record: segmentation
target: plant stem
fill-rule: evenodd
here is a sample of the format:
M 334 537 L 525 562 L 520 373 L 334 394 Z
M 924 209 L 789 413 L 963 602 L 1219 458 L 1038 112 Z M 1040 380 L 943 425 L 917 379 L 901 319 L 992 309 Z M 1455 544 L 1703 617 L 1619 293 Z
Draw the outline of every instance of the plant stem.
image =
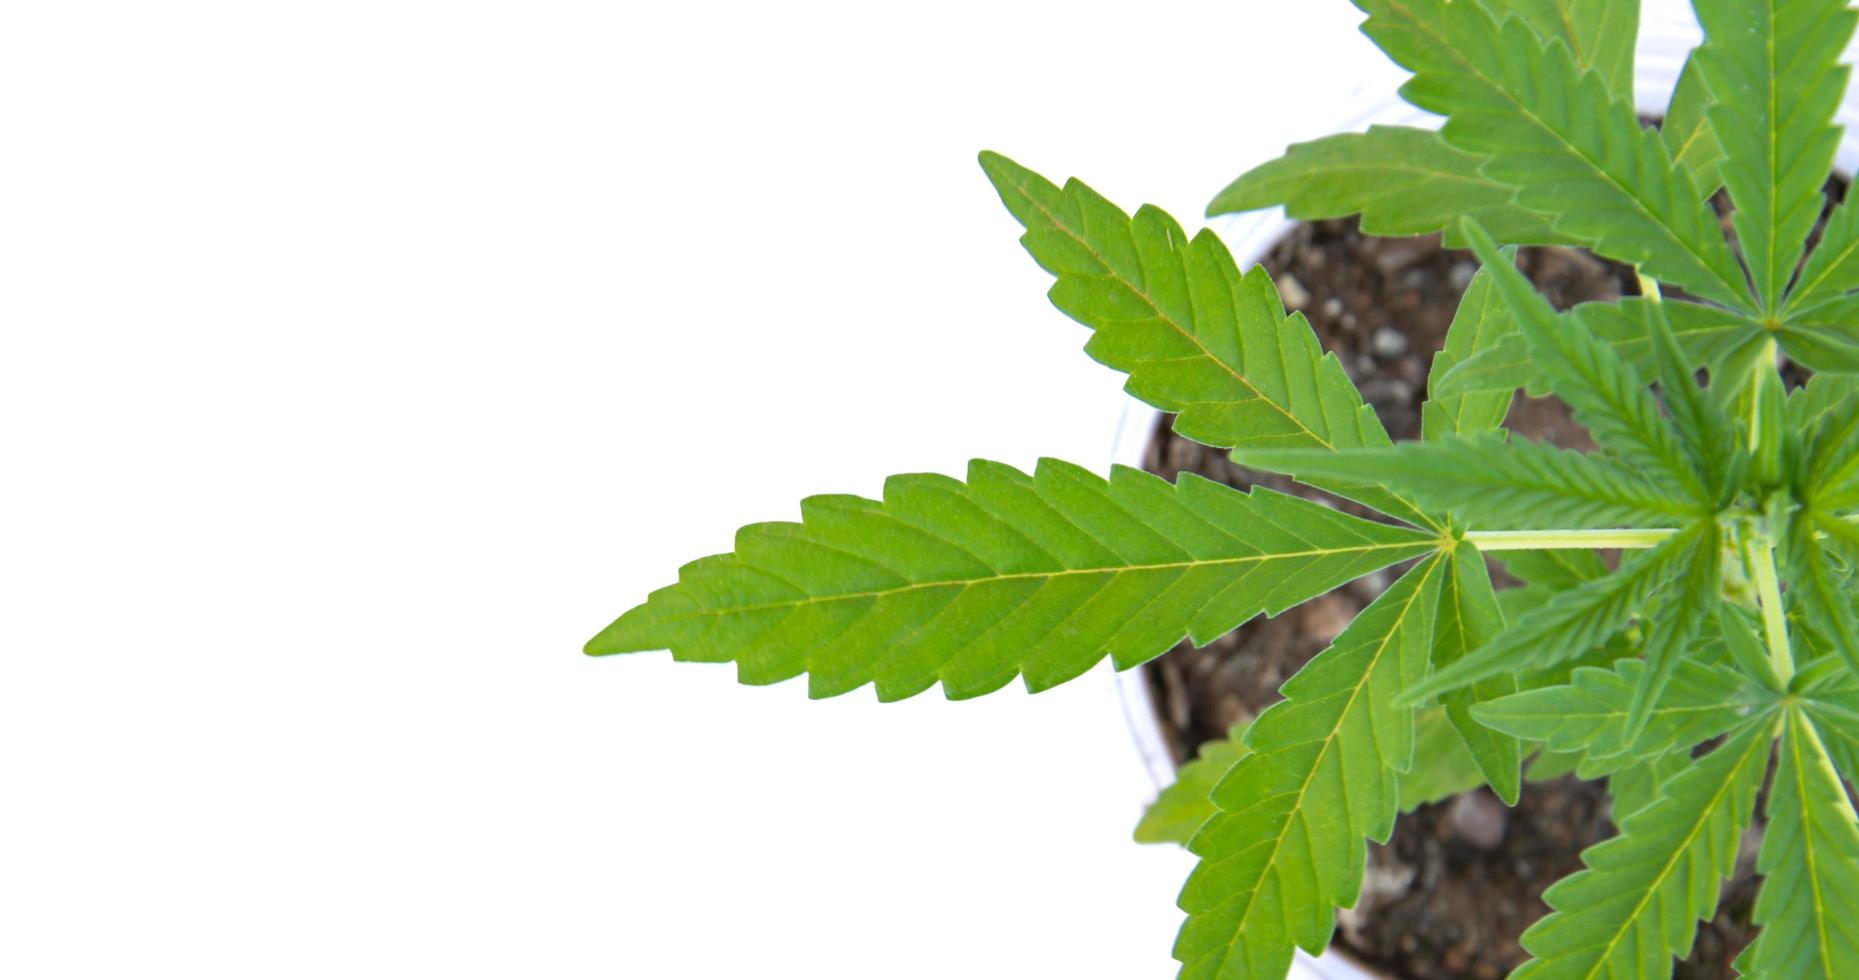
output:
M 1643 297 L 1654 303 L 1662 302 L 1662 294 L 1658 282 L 1646 276 L 1635 267 L 1635 274 L 1639 288 Z
M 1585 529 L 1506 531 L 1469 531 L 1464 539 L 1482 551 L 1615 548 L 1629 549 L 1654 547 L 1678 532 L 1676 528 L 1653 528 L 1649 529 Z
M 1754 572 L 1771 662 L 1778 677 L 1785 683 L 1794 675 L 1794 665 L 1774 556 L 1775 543 L 1765 535 L 1750 543 L 1747 553 Z

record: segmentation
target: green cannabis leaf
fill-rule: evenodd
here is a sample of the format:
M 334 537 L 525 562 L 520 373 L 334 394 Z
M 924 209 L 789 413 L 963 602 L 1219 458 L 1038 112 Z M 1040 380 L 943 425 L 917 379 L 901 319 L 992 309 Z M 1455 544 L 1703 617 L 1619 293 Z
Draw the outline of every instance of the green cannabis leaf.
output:
M 1126 390 L 1158 408 L 1178 413 L 1174 428 L 1184 436 L 1217 447 L 1289 446 L 1337 449 L 1390 444 L 1386 432 L 1333 355 L 1323 353 L 1302 314 L 1285 314 L 1278 292 L 1262 269 L 1241 275 L 1226 248 L 1208 231 L 1189 238 L 1174 220 L 1158 209 L 1145 207 L 1129 217 L 1080 182 L 1071 180 L 1062 189 L 998 154 L 983 153 L 981 163 L 1008 208 L 1027 230 L 1021 242 L 1040 265 L 1057 278 L 1050 295 L 1055 306 L 1095 331 L 1086 351 L 1095 359 L 1130 376 Z M 1371 484 L 1331 483 L 1323 488 L 1423 526 L 1429 520 L 1409 503 Z
M 1202 745 L 1196 758 L 1181 766 L 1176 774 L 1175 782 L 1164 788 L 1145 812 L 1133 834 L 1138 843 L 1174 843 L 1186 846 L 1195 833 L 1218 811 L 1210 796 L 1218 782 L 1248 751 L 1243 739 L 1245 728 L 1242 724 L 1231 730 L 1227 738 L 1209 741 Z
M 1767 814 L 1769 821 L 1756 865 L 1764 878 L 1753 916 L 1763 930 L 1735 965 L 1743 975 L 1764 978 L 1849 976 L 1859 969 L 1859 924 L 1851 913 L 1859 904 L 1859 823 L 1810 716 L 1797 709 L 1786 714 Z
M 1282 206 L 1293 219 L 1357 215 L 1367 235 L 1437 234 L 1480 260 L 1429 371 L 1418 440 L 1396 443 L 1301 314 L 1288 312 L 1265 270 L 1241 269 L 1213 231 L 1189 232 L 1153 206 L 1126 212 L 1075 179 L 1059 185 L 994 152 L 979 159 L 1062 312 L 1091 330 L 1085 350 L 1190 439 L 1346 500 L 1339 506 L 1273 491 L 1042 460 L 1033 473 L 976 460 L 963 480 L 923 473 L 889 478 L 880 501 L 834 494 L 802 500 L 799 520 L 743 527 L 731 553 L 697 560 L 587 643 L 590 655 L 668 649 L 679 660 L 735 663 L 740 680 L 763 685 L 804 675 L 815 698 L 871 686 L 887 702 L 940 686 L 950 699 L 980 696 L 1019 678 L 1035 692 L 1077 677 L 1107 657 L 1123 670 L 1187 638 L 1198 645 L 1386 567 L 1402 571 L 1252 722 L 1205 746 L 1142 817 L 1137 840 L 1186 844 L 1198 861 L 1178 900 L 1186 918 L 1173 949 L 1184 978 L 1283 978 L 1297 948 L 1319 953 L 1361 890 L 1367 842 L 1387 840 L 1399 814 L 1479 786 L 1514 804 L 1526 785 L 1567 773 L 1606 780 L 1618 836 L 1583 852 L 1584 867 L 1543 894 L 1552 912 L 1523 933 L 1519 978 L 1666 977 L 1710 916 L 1767 784 L 1755 941 L 1735 963 L 1746 977 L 1859 977 L 1859 825 L 1848 790 L 1859 765 L 1859 203 L 1825 204 L 1848 68 L 1839 61 L 1859 18 L 1842 0 L 1695 0 L 1705 42 L 1688 56 L 1660 125 L 1642 126 L 1632 102 L 1637 0 L 1358 0 L 1368 36 L 1411 74 L 1402 96 L 1444 119 L 1440 130 L 1382 126 L 1305 141 L 1237 178 L 1209 204 L 1211 214 Z M 1520 246 L 1578 247 L 1633 266 L 1640 295 L 1555 309 L 1518 268 Z M 1584 453 L 1509 436 L 1501 428 L 1518 390 L 1563 401 L 1598 447 Z M 1726 236 L 1712 199 L 1730 207 Z
M 1625 816 L 1619 836 L 1583 852 L 1585 869 L 1549 888 L 1542 898 L 1554 911 L 1523 934 L 1523 946 L 1536 957 L 1512 975 L 1523 980 L 1534 977 L 1656 976 L 1670 971 L 1672 958 L 1688 956 L 1698 921 L 1714 915 L 1722 880 L 1727 878 L 1735 862 L 1743 828 L 1748 825 L 1767 760 L 1768 728 L 1754 723 L 1693 766 L 1667 782 L 1658 800 Z
M 1463 247 L 1456 228 L 1459 217 L 1469 215 L 1507 242 L 1534 244 L 1570 244 L 1575 240 L 1551 230 L 1551 216 L 1516 205 L 1514 188 L 1483 176 L 1480 168 L 1487 158 L 1454 148 L 1433 132 L 1408 127 L 1372 126 L 1366 132 L 1339 134 L 1291 146 L 1284 157 L 1260 166 L 1237 179 L 1208 204 L 1209 217 L 1282 204 L 1290 217 L 1312 220 L 1359 214 L 1364 232 L 1389 236 L 1447 232 L 1448 243 Z
M 1367 839 L 1386 840 L 1398 808 L 1395 774 L 1410 767 L 1414 743 L 1413 711 L 1393 706 L 1393 694 L 1424 671 L 1445 561 L 1437 556 L 1414 567 L 1365 610 L 1332 644 L 1283 685 L 1285 700 L 1262 713 L 1245 735 L 1249 752 L 1217 785 L 1212 798 L 1221 811 L 1196 834 L 1189 847 L 1201 860 L 1181 893 L 1180 904 L 1189 915 L 1174 949 L 1184 977 L 1283 976 L 1295 945 L 1316 952 L 1329 942 L 1335 907 L 1352 905 L 1360 885 Z
M 751 525 L 738 534 L 734 553 L 695 561 L 680 572 L 680 581 L 618 619 L 587 645 L 590 654 L 669 648 L 682 660 L 735 662 L 745 683 L 772 683 L 807 672 L 813 697 L 833 696 L 872 683 L 883 701 L 913 696 L 940 681 L 949 698 L 978 697 L 1023 674 L 1029 689 L 1042 690 L 1078 675 L 1109 653 L 1124 667 L 1151 659 L 1187 635 L 1206 643 L 1261 613 L 1274 614 L 1359 576 L 1429 550 L 1427 535 L 1367 521 L 1262 488 L 1246 494 L 1189 474 L 1173 485 L 1139 471 L 1119 467 L 1107 481 L 1071 464 L 1045 459 L 1031 476 L 1003 464 L 976 460 L 965 483 L 929 474 L 892 477 L 881 502 L 839 494 L 803 500 L 801 522 Z

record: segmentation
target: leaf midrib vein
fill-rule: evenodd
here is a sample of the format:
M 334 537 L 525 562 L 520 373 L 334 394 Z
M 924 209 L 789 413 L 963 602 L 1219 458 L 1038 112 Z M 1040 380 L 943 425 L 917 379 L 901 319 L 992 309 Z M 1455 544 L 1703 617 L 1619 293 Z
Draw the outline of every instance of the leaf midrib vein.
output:
M 794 599 L 727 607 L 707 607 L 695 613 L 667 618 L 667 622 L 697 619 L 709 616 L 803 606 L 813 603 L 874 599 L 926 589 L 973 586 L 1012 581 L 1059 578 L 1068 576 L 1146 572 L 1223 566 L 1344 554 L 1365 554 L 1387 550 L 1417 549 L 1424 551 L 1431 542 L 1424 538 L 1410 541 L 1381 543 L 1290 552 L 1278 552 L 1228 558 L 1102 566 L 1086 568 L 1010 573 L 969 578 L 909 583 L 897 587 L 817 596 L 804 596 Z
M 1671 854 L 1651 884 L 1634 904 L 1632 913 L 1622 918 L 1619 928 L 1607 939 L 1593 947 L 1604 951 L 1581 979 L 1590 980 L 1599 975 L 1603 966 L 1610 966 L 1610 954 L 1621 937 L 1627 934 L 1675 867 L 1689 854 L 1690 847 L 1709 823 L 1714 810 L 1735 785 L 1737 773 L 1747 764 L 1749 755 L 1766 743 L 1760 737 L 1751 737 L 1742 757 L 1730 770 L 1707 806 L 1697 808 L 1698 818 L 1684 835 L 1682 845 L 1674 847 Z
M 1415 583 L 1408 599 L 1395 615 L 1388 631 L 1378 639 L 1375 651 L 1362 673 L 1360 680 L 1350 689 L 1348 697 L 1331 728 L 1322 738 L 1300 741 L 1299 746 L 1321 741 L 1323 746 L 1296 790 L 1288 794 L 1275 794 L 1275 798 L 1290 794 L 1294 799 L 1286 815 L 1286 823 L 1300 815 L 1302 803 L 1321 766 L 1321 759 L 1335 745 L 1338 734 L 1355 707 L 1355 703 L 1370 686 L 1370 679 L 1397 634 L 1406 627 L 1406 619 L 1422 596 L 1433 575 L 1437 573 L 1445 560 L 1443 556 L 1433 559 L 1423 579 Z M 1282 832 L 1273 839 L 1263 868 L 1274 869 L 1277 865 L 1277 856 L 1289 834 Z M 1242 923 L 1249 917 L 1259 890 L 1256 886 L 1248 895 L 1239 919 Z M 1231 954 L 1243 933 L 1242 929 L 1237 929 L 1224 945 L 1223 959 Z
M 1587 164 L 1593 172 L 1618 191 L 1673 244 L 1694 261 L 1734 297 L 1743 291 L 1723 277 L 1690 242 L 1682 238 L 1660 218 L 1651 211 L 1639 196 L 1623 185 L 1594 159 L 1577 147 L 1510 91 L 1487 76 L 1483 71 L 1466 59 L 1442 36 L 1421 18 L 1415 16 L 1405 4 L 1397 0 L 1390 4 L 1406 13 L 1417 29 L 1431 37 L 1477 80 L 1491 89 L 1566 148 L 1567 153 Z

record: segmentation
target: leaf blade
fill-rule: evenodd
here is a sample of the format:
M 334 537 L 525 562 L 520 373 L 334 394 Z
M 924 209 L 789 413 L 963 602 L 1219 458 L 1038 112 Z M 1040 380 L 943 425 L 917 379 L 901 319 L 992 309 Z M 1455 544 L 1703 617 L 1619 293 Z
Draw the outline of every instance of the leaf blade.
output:
M 1211 740 L 1202 744 L 1195 757 L 1177 770 L 1174 782 L 1163 788 L 1144 813 L 1133 834 L 1135 841 L 1145 844 L 1172 843 L 1186 846 L 1198 829 L 1218 811 L 1210 796 L 1219 781 L 1248 751 L 1243 742 L 1244 725 L 1236 725 L 1225 738 Z
M 1075 179 L 1061 188 L 1003 156 L 984 151 L 980 163 L 1010 212 L 1027 230 L 1020 241 L 1039 264 L 1057 278 L 1050 295 L 1059 309 L 1094 331 L 1086 353 L 1129 378 L 1125 390 L 1157 408 L 1176 413 L 1175 431 L 1194 441 L 1221 448 L 1273 445 L 1335 449 L 1387 444 L 1388 435 L 1333 354 L 1325 354 L 1302 314 L 1286 314 L 1278 292 L 1263 269 L 1255 267 L 1242 276 L 1220 239 L 1205 229 L 1190 239 L 1172 218 L 1149 206 L 1130 217 Z M 1372 485 L 1338 485 L 1323 488 L 1411 523 L 1433 526 L 1425 513 Z
M 1491 7 L 1494 13 L 1507 9 L 1515 11 L 1535 29 L 1539 37 L 1558 40 L 1567 46 L 1579 70 L 1598 72 L 1609 92 L 1618 97 L 1632 97 L 1634 46 L 1638 35 L 1640 7 L 1639 0 L 1493 0 Z
M 1436 614 L 1431 662 L 1437 668 L 1456 661 L 1501 633 L 1505 622 L 1482 555 L 1471 544 L 1462 541 L 1446 556 L 1449 567 L 1443 578 L 1439 610 Z M 1517 693 L 1518 681 L 1514 674 L 1499 674 L 1464 689 L 1443 695 L 1441 701 L 1450 723 L 1477 766 L 1487 785 L 1508 805 L 1515 806 L 1521 790 L 1523 745 L 1519 738 L 1484 725 L 1474 714 L 1474 703 Z
M 1512 975 L 1520 980 L 1541 977 L 1659 976 L 1670 973 L 1672 956 L 1689 954 L 1698 922 L 1715 914 L 1721 882 L 1733 870 L 1742 831 L 1749 823 L 1767 759 L 1767 727 L 1748 724 L 1741 733 L 1665 784 L 1660 800 L 1624 817 L 1621 834 L 1583 851 L 1585 869 L 1551 886 L 1542 896 L 1554 911 L 1525 931 L 1521 943 L 1535 956 Z
M 1571 527 L 1664 526 L 1696 515 L 1695 506 L 1676 500 L 1629 468 L 1602 457 L 1523 439 L 1510 440 L 1490 433 L 1430 442 L 1405 442 L 1386 447 L 1332 453 L 1303 450 L 1236 450 L 1234 459 L 1246 466 L 1285 474 L 1306 482 L 1334 479 L 1375 480 L 1424 506 L 1454 511 L 1468 529 L 1518 530 Z
M 1850 913 L 1859 906 L 1859 878 L 1851 870 L 1859 865 L 1859 823 L 1817 730 L 1805 711 L 1793 710 L 1784 713 L 1776 771 L 1767 809 L 1769 821 L 1757 859 L 1757 872 L 1764 876 L 1751 919 L 1763 929 L 1735 963 L 1743 976 L 1768 978 L 1843 977 L 1859 972 L 1859 926 Z
M 1195 836 L 1190 849 L 1201 859 L 1182 891 L 1179 904 L 1188 915 L 1174 947 L 1184 977 L 1282 977 L 1296 947 L 1319 952 L 1330 938 L 1334 908 L 1352 904 L 1360 885 L 1367 838 L 1386 839 L 1398 808 L 1395 772 L 1407 769 L 1413 752 L 1413 711 L 1393 707 L 1394 694 L 1405 678 L 1423 670 L 1445 561 L 1435 555 L 1410 569 L 1282 689 L 1286 699 L 1261 714 L 1246 736 L 1251 752 L 1216 788 L 1214 798 L 1221 811 Z
M 1445 378 L 1456 365 L 1497 348 L 1502 341 L 1519 330 L 1501 296 L 1492 287 L 1490 274 L 1482 269 L 1474 275 L 1456 309 L 1440 351 L 1436 353 L 1428 370 L 1427 399 L 1422 406 L 1422 439 L 1436 442 L 1446 437 L 1496 429 L 1502 424 L 1512 401 L 1512 390 L 1502 389 L 1456 394 L 1441 393 Z
M 1405 127 L 1376 125 L 1361 133 L 1343 133 L 1291 145 L 1282 156 L 1255 167 L 1234 180 L 1208 204 L 1209 217 L 1283 205 L 1287 216 L 1296 220 L 1316 220 L 1361 214 L 1361 230 L 1369 235 L 1398 236 L 1445 232 L 1449 248 L 1461 245 L 1455 225 L 1459 215 L 1471 214 L 1505 241 L 1527 244 L 1569 244 L 1575 240 L 1552 230 L 1550 216 L 1515 205 L 1515 189 L 1484 176 L 1479 170 L 1485 158 L 1451 147 L 1434 131 Z
M 1654 707 L 1647 725 L 1636 735 L 1629 734 L 1628 719 L 1634 691 L 1642 684 L 1647 669 L 1643 660 L 1623 659 L 1608 667 L 1577 667 L 1566 684 L 1532 689 L 1478 704 L 1472 712 L 1483 724 L 1561 753 L 1581 753 L 1578 771 L 1585 779 L 1612 773 L 1627 765 L 1677 749 L 1692 747 L 1733 729 L 1754 711 L 1773 703 L 1777 697 L 1731 668 L 1685 659 L 1674 669 L 1666 697 Z
M 1749 269 L 1756 297 L 1766 313 L 1776 313 L 1825 200 L 1820 189 L 1831 167 L 1840 134 L 1832 119 L 1846 86 L 1847 70 L 1838 60 L 1858 21 L 1843 0 L 1695 0 L 1694 8 L 1705 35 L 1697 52 L 1698 64 L 1715 98 L 1707 113 L 1724 152 L 1720 170 L 1735 209 L 1732 219 Z
M 1702 529 L 1693 525 L 1655 547 L 1626 559 L 1616 573 L 1551 596 L 1544 604 L 1521 617 L 1495 639 L 1429 677 L 1403 694 L 1403 701 L 1417 702 L 1506 671 L 1550 667 L 1583 654 L 1626 626 L 1663 585 L 1697 559 L 1697 551 L 1704 536 Z
M 1657 135 L 1640 128 L 1630 99 L 1612 97 L 1598 74 L 1581 74 L 1566 45 L 1542 42 L 1521 18 L 1507 18 L 1501 23 L 1479 3 L 1462 4 L 1437 0 L 1354 0 L 1370 17 L 1362 28 L 1392 58 L 1415 75 L 1400 91 L 1415 106 L 1448 117 L 1441 135 L 1459 149 L 1490 156 L 1482 171 L 1494 180 L 1519 187 L 1518 204 L 1557 215 L 1556 230 L 1576 236 L 1596 252 L 1641 268 L 1649 275 L 1684 287 L 1695 295 L 1744 310 L 1752 308 L 1746 278 L 1687 171 L 1674 165 Z
M 1588 332 L 1578 319 L 1563 321 L 1481 229 L 1469 224 L 1466 230 L 1480 259 L 1494 272 L 1494 283 L 1505 297 L 1522 331 L 1540 359 L 1553 387 L 1602 447 L 1626 459 L 1645 465 L 1656 477 L 1671 481 L 1684 490 L 1691 503 L 1711 504 L 1700 474 L 1680 448 L 1676 432 L 1636 370 Z M 1659 309 L 1645 311 L 1663 316 Z
M 1162 653 L 1185 634 L 1204 644 L 1259 613 L 1280 611 L 1372 569 L 1425 553 L 1434 546 L 1427 534 L 1350 517 L 1325 506 L 1260 489 L 1245 493 L 1190 475 L 1175 483 L 1119 466 L 1108 480 L 1057 460 L 1043 460 L 1031 476 L 1006 465 L 977 460 L 964 482 L 927 474 L 893 477 L 881 502 L 843 495 L 808 498 L 799 523 L 751 525 L 738 533 L 735 552 L 685 565 L 678 582 L 619 618 L 587 645 L 594 655 L 670 648 L 675 659 L 735 663 L 744 683 L 771 683 L 808 673 L 810 695 L 824 698 L 874 683 L 882 701 L 912 696 L 940 682 L 950 698 L 978 696 L 1021 676 L 1036 691 L 1074 677 L 1110 653 L 1125 668 Z

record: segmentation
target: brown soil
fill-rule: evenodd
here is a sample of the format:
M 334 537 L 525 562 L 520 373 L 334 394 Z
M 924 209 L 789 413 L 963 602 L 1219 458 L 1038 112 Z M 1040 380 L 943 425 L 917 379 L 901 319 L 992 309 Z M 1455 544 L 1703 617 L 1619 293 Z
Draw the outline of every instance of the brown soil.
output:
M 1401 978 L 1497 978 L 1527 959 L 1517 937 L 1547 910 L 1539 895 L 1550 883 L 1580 868 L 1579 851 L 1614 834 L 1601 786 L 1564 777 L 1526 786 L 1518 806 L 1509 810 L 1483 789 L 1403 815 L 1387 845 L 1371 845 L 1363 898 L 1340 918 L 1335 944 L 1363 963 Z M 1336 353 L 1395 439 L 1417 438 L 1426 371 L 1476 266 L 1469 253 L 1442 249 L 1437 237 L 1389 239 L 1361 235 L 1352 219 L 1299 224 L 1263 261 L 1292 308 L 1302 309 L 1326 349 Z M 1199 650 L 1186 643 L 1147 666 L 1162 723 L 1178 762 L 1276 700 L 1279 685 L 1326 645 L 1393 577 L 1388 571 L 1351 584 L 1275 619 L 1257 620 Z M 1519 265 L 1558 308 L 1636 292 L 1630 270 L 1566 248 L 1524 249 Z M 1717 919 L 1703 928 L 1693 954 L 1674 974 L 1681 978 L 1731 978 L 1730 962 L 1755 933 L 1747 922 L 1754 891 L 1753 850 L 1748 848 Z M 1168 478 L 1186 470 L 1242 488 L 1258 483 L 1306 496 L 1325 495 L 1232 465 L 1226 454 L 1174 436 L 1164 417 L 1148 449 L 1145 467 Z M 1578 449 L 1593 446 L 1559 401 L 1518 396 L 1505 424 L 1526 435 Z M 1327 498 L 1360 515 L 1361 507 Z

